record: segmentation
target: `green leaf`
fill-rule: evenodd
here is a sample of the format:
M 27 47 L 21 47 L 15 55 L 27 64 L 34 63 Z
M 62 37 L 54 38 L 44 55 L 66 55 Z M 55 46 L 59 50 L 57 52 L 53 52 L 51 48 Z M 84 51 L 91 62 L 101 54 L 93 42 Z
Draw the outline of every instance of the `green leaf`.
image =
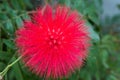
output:
M 5 32 L 11 35 L 14 33 L 14 27 L 11 21 L 6 14 L 0 13 L 0 18 L 1 22 L 0 25 Z
M 7 0 L 3 0 L 3 7 L 4 5 L 3 9 L 7 11 L 9 11 L 11 8 Z
M 101 51 L 101 55 L 102 63 L 103 64 L 105 68 L 109 68 L 109 66 L 107 62 L 107 60 L 109 56 L 108 57 L 108 52 L 106 50 L 102 50 L 104 51 Z
M 69 0 L 65 0 L 65 4 L 70 7 L 71 5 L 71 1 Z
M 22 73 L 20 69 L 20 67 L 19 63 L 15 63 L 17 64 L 13 65 L 12 69 L 13 68 L 12 70 L 14 71 L 14 75 L 16 79 L 17 80 L 24 80 Z M 14 60 L 16 60 L 15 56 L 13 59 Z
M 8 52 L 2 51 L 0 51 L 0 60 L 8 60 L 10 56 L 9 56 Z
M 97 71 L 95 75 L 96 79 L 97 80 L 101 80 L 100 77 L 100 75 Z
M 7 80 L 8 80 L 8 74 L 6 74 L 4 79 Z
M 109 75 L 107 78 L 107 80 L 120 80 L 118 79 L 117 78 L 117 77 L 113 75 Z
M 85 6 L 84 1 L 82 0 L 76 0 L 75 2 L 74 0 L 74 5 L 70 7 L 74 7 L 72 8 L 77 9 L 80 13 L 84 13 L 83 12 L 85 9 L 84 10 Z
M 12 20 L 8 20 L 5 24 L 4 28 L 7 30 L 8 34 L 12 35 L 14 32 L 14 27 L 11 21 Z
M 15 49 L 15 47 L 14 42 L 8 39 L 3 39 L 3 43 L 7 45 L 6 46 L 10 48 L 11 49 Z
M 99 25 L 99 21 L 100 23 L 98 16 L 95 14 L 88 14 L 88 18 L 97 25 Z
M 8 19 L 7 15 L 3 14 L 5 13 L 0 13 L 0 21 L 4 22 L 2 21 Z
M 21 17 L 25 20 L 30 20 L 30 16 L 26 13 Z
M 14 9 L 19 10 L 21 10 L 21 8 L 17 0 L 11 0 L 11 3 Z
M 29 1 L 31 0 L 24 0 L 25 5 L 29 7 L 30 9 L 33 8 L 33 4 Z
M 64 4 L 65 2 L 65 0 L 58 0 L 60 4 Z
M 98 36 L 98 32 L 97 34 L 93 29 L 92 25 L 88 22 L 85 24 L 89 27 L 88 28 L 90 35 L 89 35 L 91 39 L 95 42 L 98 42 L 100 39 L 99 34 Z
M 94 5 L 90 5 L 90 6 L 85 8 L 83 14 L 84 12 L 84 15 L 94 14 L 95 13 L 95 9 Z
M 102 5 L 102 1 L 104 0 L 93 0 L 95 5 L 95 8 L 97 9 L 95 9 L 98 14 L 102 13 L 102 6 L 101 8 Z
M 26 4 L 25 6 L 24 0 L 18 0 L 19 4 L 22 9 L 22 10 L 26 9 Z
M 87 74 L 86 76 L 86 80 L 93 80 L 91 78 L 91 74 Z
M 22 19 L 20 18 L 22 17 L 17 17 L 16 20 L 17 27 L 22 27 L 23 23 Z
M 4 69 L 5 65 L 3 62 L 0 62 L 0 72 Z

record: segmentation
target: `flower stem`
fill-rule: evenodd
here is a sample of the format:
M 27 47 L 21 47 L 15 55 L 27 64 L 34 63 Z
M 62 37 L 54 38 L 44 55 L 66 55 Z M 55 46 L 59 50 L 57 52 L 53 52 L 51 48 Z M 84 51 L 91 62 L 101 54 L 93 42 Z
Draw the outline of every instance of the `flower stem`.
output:
M 21 55 L 20 57 L 15 60 L 15 61 L 10 64 L 1 72 L 0 71 L 0 76 L 3 77 L 4 77 L 4 76 L 13 65 L 18 62 L 21 58 Z

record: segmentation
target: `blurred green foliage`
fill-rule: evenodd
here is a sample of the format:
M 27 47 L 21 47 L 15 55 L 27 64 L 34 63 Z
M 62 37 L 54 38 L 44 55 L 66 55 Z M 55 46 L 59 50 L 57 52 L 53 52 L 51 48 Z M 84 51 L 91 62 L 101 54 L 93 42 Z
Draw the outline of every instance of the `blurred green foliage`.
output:
M 68 6 L 72 8 L 73 9 L 75 9 L 81 13 L 86 21 L 86 25 L 88 25 L 90 33 L 90 36 L 92 40 L 91 44 L 92 43 L 93 44 L 91 48 L 87 59 L 84 63 L 84 66 L 78 71 L 77 71 L 70 76 L 67 80 L 120 80 L 120 57 L 119 59 L 120 55 L 120 36 L 113 32 L 116 32 L 111 30 L 113 30 L 107 27 L 112 25 L 116 26 L 120 26 L 120 20 L 119 15 L 112 18 L 111 19 L 107 18 L 105 20 L 101 20 L 100 15 L 101 17 L 102 11 L 102 0 L 57 0 L 58 4 L 63 4 Z M 16 60 L 17 56 L 16 55 L 16 48 L 14 42 L 15 33 L 16 29 L 17 29 L 22 26 L 23 21 L 30 18 L 29 14 L 35 5 L 31 4 L 30 0 L 1 0 L 0 3 L 0 71 L 2 71 L 7 65 L 15 60 Z M 31 73 L 24 65 L 20 60 L 19 62 L 12 67 L 5 76 L 4 79 L 5 80 L 44 80 L 44 78 L 41 78 Z M 107 28 L 108 31 L 110 29 L 110 31 L 104 32 L 106 31 L 103 30 Z M 54 0 L 51 0 L 52 4 L 54 4 Z M 67 79 L 62 79 L 65 80 Z

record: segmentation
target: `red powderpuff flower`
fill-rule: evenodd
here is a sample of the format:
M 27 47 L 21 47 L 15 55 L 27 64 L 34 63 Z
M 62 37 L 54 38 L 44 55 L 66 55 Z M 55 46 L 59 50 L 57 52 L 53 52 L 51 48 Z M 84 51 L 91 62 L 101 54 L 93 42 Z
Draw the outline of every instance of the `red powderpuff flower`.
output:
M 32 19 L 32 21 L 27 21 L 25 22 L 23 27 L 18 30 L 17 29 L 16 40 L 16 44 L 19 49 L 19 52 L 22 57 L 23 55 L 23 58 L 22 58 L 27 67 L 31 70 L 38 75 L 43 76 L 44 76 L 47 78 L 51 77 L 56 78 L 60 78 L 68 76 L 71 72 L 73 72 L 81 67 L 83 63 L 83 60 L 86 58 L 88 49 L 89 47 L 89 43 L 88 30 L 86 26 L 85 27 L 84 19 L 83 21 L 80 14 L 76 11 L 72 11 L 67 7 L 62 7 L 60 6 L 58 7 L 54 10 L 52 10 L 51 6 L 47 5 L 46 7 L 40 10 L 37 10 L 35 14 L 33 14 Z

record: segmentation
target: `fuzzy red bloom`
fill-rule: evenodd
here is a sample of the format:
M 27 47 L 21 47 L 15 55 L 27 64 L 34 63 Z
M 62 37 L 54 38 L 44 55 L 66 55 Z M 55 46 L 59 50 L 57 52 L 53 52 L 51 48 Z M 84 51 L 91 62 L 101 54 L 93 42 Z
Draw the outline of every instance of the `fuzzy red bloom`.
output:
M 84 19 L 83 21 L 80 14 L 76 11 L 72 11 L 67 7 L 57 7 L 54 11 L 48 4 L 46 7 L 40 10 L 37 10 L 35 14 L 33 14 L 32 19 L 32 21 L 29 21 L 25 22 L 23 27 L 18 30 L 17 29 L 16 36 L 16 44 L 19 49 L 20 55 L 23 56 L 23 60 L 27 67 L 38 75 L 43 76 L 44 76 L 47 78 L 51 77 L 56 78 L 60 78 L 68 76 L 71 72 L 73 72 L 81 67 L 83 63 L 83 60 L 86 58 L 89 45 L 88 30 L 86 26 L 85 27 Z

